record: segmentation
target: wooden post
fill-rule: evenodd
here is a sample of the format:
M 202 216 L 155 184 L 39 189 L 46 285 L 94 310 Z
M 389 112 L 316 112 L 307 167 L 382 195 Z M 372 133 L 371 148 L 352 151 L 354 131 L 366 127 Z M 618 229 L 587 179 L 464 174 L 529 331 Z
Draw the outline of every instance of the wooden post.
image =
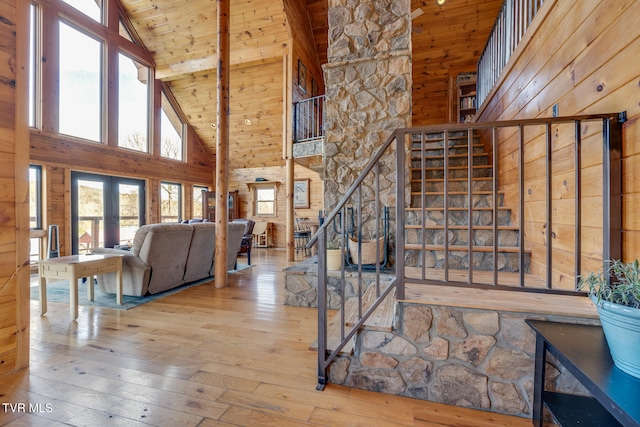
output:
M 218 29 L 217 40 L 218 51 L 217 96 L 216 174 L 216 241 L 215 258 L 215 288 L 222 288 L 227 286 L 228 240 L 228 173 L 229 147 L 229 99 L 230 52 L 229 27 L 230 0 L 217 0 L 217 25 Z
M 16 80 L 15 153 L 15 190 L 16 212 L 16 254 L 17 268 L 16 281 L 17 285 L 16 332 L 16 349 L 15 370 L 29 367 L 30 327 L 30 292 L 28 288 L 29 278 L 30 249 L 29 244 L 29 183 L 26 178 L 29 166 L 30 140 L 30 133 L 27 125 L 28 121 L 28 101 L 29 53 L 29 38 L 28 31 L 16 31 Z M 16 28 L 28 28 L 30 16 L 30 6 L 19 0 L 16 4 Z
M 292 60 L 291 48 L 289 54 L 283 55 L 283 158 L 285 159 L 286 177 L 285 187 L 286 199 L 286 256 L 288 261 L 295 261 L 294 220 L 295 215 L 293 198 L 294 186 L 294 163 L 292 149 L 292 142 L 293 138 L 292 131 L 292 86 L 293 82 L 292 77 Z

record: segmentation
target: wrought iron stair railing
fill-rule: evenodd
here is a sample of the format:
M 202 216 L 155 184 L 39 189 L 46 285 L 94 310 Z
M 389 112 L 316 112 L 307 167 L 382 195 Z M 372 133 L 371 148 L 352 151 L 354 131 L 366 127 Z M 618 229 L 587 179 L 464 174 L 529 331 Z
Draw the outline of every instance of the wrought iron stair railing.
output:
M 593 218 L 585 225 L 582 210 L 585 199 L 601 208 L 602 255 L 598 262 L 604 263 L 622 256 L 622 234 L 621 199 L 622 191 L 621 158 L 622 124 L 626 119 L 625 113 L 595 115 L 398 129 L 386 140 L 328 215 L 307 246 L 318 244 L 318 389 L 323 389 L 327 381 L 328 367 L 387 297 L 405 300 L 405 284 L 459 286 L 555 293 L 575 293 L 575 284 L 583 269 L 583 259 L 594 256 L 582 251 L 582 235 L 588 227 L 593 232 Z M 554 247 L 554 219 L 558 208 L 566 208 L 568 199 L 572 204 L 571 214 L 562 216 L 570 219 L 574 235 L 573 283 L 570 289 L 556 286 L 554 255 L 568 249 Z M 500 280 L 504 268 L 497 255 L 507 250 L 499 243 L 500 219 L 506 212 L 500 205 L 504 190 L 514 224 L 518 226 L 517 249 L 518 269 L 509 275 L 516 278 L 512 284 Z M 428 199 L 434 195 L 426 190 L 433 167 L 426 167 L 429 157 L 441 157 L 442 193 L 438 195 L 441 206 L 433 207 Z M 545 270 L 537 281 L 529 281 L 525 260 L 529 239 L 543 254 Z M 329 309 L 328 298 L 332 299 L 331 306 L 345 308 L 347 301 L 355 307 L 355 320 L 347 320 L 344 309 L 339 310 L 338 344 L 328 348 L 329 316 L 335 312 Z M 475 189 L 476 167 L 490 170 L 491 193 L 479 207 Z M 602 181 L 602 193 L 595 204 L 592 190 L 586 197 L 582 174 L 589 170 L 589 185 L 593 184 L 593 167 L 599 165 Z M 493 264 L 488 272 L 489 280 L 483 282 L 474 266 L 474 255 L 481 251 L 493 253 Z M 327 271 L 327 246 L 340 245 L 345 250 L 340 271 Z M 429 242 L 426 231 L 430 227 L 427 212 L 436 208 L 441 216 L 439 242 Z M 543 222 L 546 234 L 544 242 L 536 242 L 524 232 L 530 224 Z M 475 164 L 477 142 L 474 135 L 478 135 L 490 159 L 485 166 Z M 367 244 L 385 236 L 385 246 L 373 245 L 374 259 L 365 265 L 362 258 Z M 475 233 L 478 228 L 489 232 L 490 249 L 479 249 Z M 568 172 L 575 185 L 562 185 L 562 192 L 571 187 L 573 191 L 559 196 L 553 184 L 560 176 L 567 181 Z M 451 241 L 458 234 L 449 232 L 454 228 L 466 229 L 467 239 L 463 246 Z M 452 183 L 465 183 L 454 191 L 462 194 L 462 206 L 452 206 Z M 528 204 L 539 206 L 542 199 L 542 219 L 524 211 Z M 451 153 L 462 146 L 457 141 L 461 133 L 466 135 L 466 155 Z M 466 253 L 466 263 L 452 265 L 451 258 L 453 253 Z M 532 188 L 544 190 L 545 195 L 534 202 L 530 200 Z M 461 212 L 466 217 L 461 225 L 450 225 L 451 218 Z M 407 243 L 407 234 L 420 230 L 418 243 Z M 418 257 L 408 259 L 406 247 L 422 251 Z M 466 158 L 467 162 L 453 167 L 450 163 L 454 157 Z M 434 265 L 429 265 L 424 252 L 433 250 Z M 363 297 L 372 286 L 375 291 L 375 301 Z M 441 150 L 442 156 L 426 155 L 432 149 Z M 412 203 L 412 185 L 420 187 Z M 536 158 L 531 164 L 525 163 L 530 153 Z M 478 224 L 478 218 L 490 218 L 489 223 Z M 421 153 L 417 160 L 411 156 L 412 151 Z M 584 156 L 589 156 L 589 165 L 583 165 Z M 353 227 L 347 223 L 352 211 Z M 600 161 L 592 159 L 598 151 Z M 353 253 L 348 254 L 349 239 Z

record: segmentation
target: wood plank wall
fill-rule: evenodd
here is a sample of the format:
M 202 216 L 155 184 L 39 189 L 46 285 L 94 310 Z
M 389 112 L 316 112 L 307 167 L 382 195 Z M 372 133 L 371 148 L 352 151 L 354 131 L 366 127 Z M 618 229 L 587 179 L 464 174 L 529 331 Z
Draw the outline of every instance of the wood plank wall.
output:
M 278 167 L 252 168 L 237 168 L 230 171 L 230 189 L 239 190 L 240 204 L 240 217 L 252 218 L 256 221 L 266 221 L 272 223 L 272 234 L 274 247 L 281 248 L 286 248 L 286 190 L 284 180 L 286 173 L 285 166 Z M 248 183 L 254 182 L 256 177 L 264 178 L 269 181 L 278 182 L 277 191 L 277 212 L 275 216 L 257 216 L 253 214 L 253 193 Z M 295 209 L 295 216 L 300 217 L 307 217 L 311 219 L 317 219 L 319 210 L 323 209 L 323 200 L 324 196 L 323 183 L 319 178 L 317 173 L 309 169 L 297 166 L 295 170 L 295 179 L 310 179 L 310 209 Z
M 564 2 L 555 0 L 544 3 L 544 8 L 550 8 L 548 15 L 526 47 L 518 48 L 522 54 L 515 60 L 481 113 L 480 120 L 485 121 L 552 116 L 552 106 L 558 104 L 560 116 L 627 111 L 628 119 L 623 131 L 623 256 L 626 261 L 640 258 L 640 187 L 637 183 L 640 175 L 640 125 L 640 70 L 636 65 L 640 50 L 640 27 L 636 24 L 640 16 L 640 3 L 634 0 Z M 566 141 L 573 138 L 573 128 L 553 128 L 553 149 L 555 206 L 553 220 L 554 266 L 554 285 L 569 288 L 573 285 L 573 190 L 574 186 L 573 165 L 566 162 L 572 149 Z M 582 215 L 586 228 L 582 238 L 584 271 L 600 267 L 602 263 L 602 221 L 602 160 L 599 131 L 583 125 L 583 185 L 585 190 Z M 547 234 L 544 221 L 536 218 L 544 218 L 544 183 L 540 175 L 544 147 L 539 136 L 525 147 L 526 157 L 525 173 L 526 177 L 526 242 L 533 249 L 532 270 L 541 275 L 545 270 L 544 245 Z M 511 182 L 518 172 L 513 160 L 514 148 L 508 140 L 500 149 L 500 183 Z M 505 187 L 507 202 L 516 195 L 511 187 Z
M 164 159 L 157 155 L 144 154 L 95 143 L 78 141 L 63 136 L 31 131 L 31 163 L 43 166 L 43 188 L 45 200 L 44 227 L 53 224 L 59 225 L 61 254 L 67 255 L 71 253 L 71 170 L 99 174 L 144 179 L 147 183 L 146 223 L 160 222 L 159 185 L 161 180 L 183 184 L 183 218 L 191 218 L 192 186 L 197 185 L 213 188 L 213 173 L 207 157 L 192 132 L 188 131 L 188 161 L 182 162 Z
M 412 11 L 421 9 L 424 13 L 413 20 L 412 24 L 413 108 L 412 125 L 416 126 L 448 123 L 455 120 L 455 112 L 456 102 L 450 100 L 451 91 L 456 88 L 451 85 L 458 73 L 476 70 L 478 58 L 481 54 L 503 0 L 465 0 L 447 1 L 443 7 L 436 6 L 435 1 L 412 0 Z
M 0 375 L 28 366 L 29 358 L 29 270 L 27 266 L 29 257 L 28 182 L 26 178 L 28 171 L 28 150 L 27 105 L 26 97 L 17 96 L 28 88 L 28 34 L 18 34 L 16 28 L 28 28 L 29 10 L 29 3 L 18 0 L 1 0 L 0 5 L 0 158 L 2 162 L 0 173 Z
M 287 18 L 288 27 L 293 46 L 293 59 L 292 63 L 293 69 L 293 103 L 317 95 L 324 94 L 324 80 L 309 15 L 304 1 L 284 0 L 285 13 Z M 298 60 L 302 63 L 306 69 L 306 80 L 302 82 L 298 80 L 300 75 L 298 67 Z M 313 93 L 312 88 L 314 80 L 318 89 L 318 93 Z M 301 86 L 307 89 L 302 91 Z

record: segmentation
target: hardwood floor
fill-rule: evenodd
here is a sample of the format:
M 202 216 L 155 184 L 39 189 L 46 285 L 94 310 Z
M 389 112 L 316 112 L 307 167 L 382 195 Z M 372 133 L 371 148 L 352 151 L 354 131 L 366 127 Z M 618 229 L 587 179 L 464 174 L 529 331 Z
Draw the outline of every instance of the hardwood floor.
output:
M 31 304 L 31 365 L 29 369 L 0 378 L 0 426 L 13 426 L 255 426 L 530 426 L 529 420 L 331 385 L 322 392 L 316 391 L 316 355 L 307 349 L 317 333 L 316 309 L 283 306 L 284 269 L 287 265 L 284 251 L 254 249 L 252 256 L 255 266 L 230 276 L 228 289 L 216 289 L 212 283 L 203 284 L 126 311 L 103 308 L 80 307 L 78 321 L 69 323 L 68 304 L 50 303 L 46 316 L 40 316 L 37 300 Z

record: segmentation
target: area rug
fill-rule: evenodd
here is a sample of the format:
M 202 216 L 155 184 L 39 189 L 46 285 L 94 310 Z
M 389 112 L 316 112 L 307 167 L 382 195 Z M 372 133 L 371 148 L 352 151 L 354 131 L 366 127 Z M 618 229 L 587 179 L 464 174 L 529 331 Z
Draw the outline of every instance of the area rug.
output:
M 78 295 L 78 303 L 82 306 L 90 306 L 111 308 L 125 310 L 180 292 L 191 287 L 206 283 L 215 279 L 211 278 L 207 278 L 199 281 L 193 282 L 161 293 L 138 297 L 134 296 L 123 295 L 123 305 L 116 304 L 115 294 L 104 293 L 99 288 L 97 284 L 94 284 L 94 301 L 88 301 L 87 284 L 79 284 Z M 56 280 L 58 281 L 47 280 L 47 301 L 69 303 L 69 286 L 68 281 L 64 280 Z M 39 300 L 39 296 L 38 275 L 31 276 L 30 299 L 35 300 Z M 253 265 L 246 265 L 238 265 L 236 270 L 230 270 L 228 274 L 232 274 L 253 267 Z

